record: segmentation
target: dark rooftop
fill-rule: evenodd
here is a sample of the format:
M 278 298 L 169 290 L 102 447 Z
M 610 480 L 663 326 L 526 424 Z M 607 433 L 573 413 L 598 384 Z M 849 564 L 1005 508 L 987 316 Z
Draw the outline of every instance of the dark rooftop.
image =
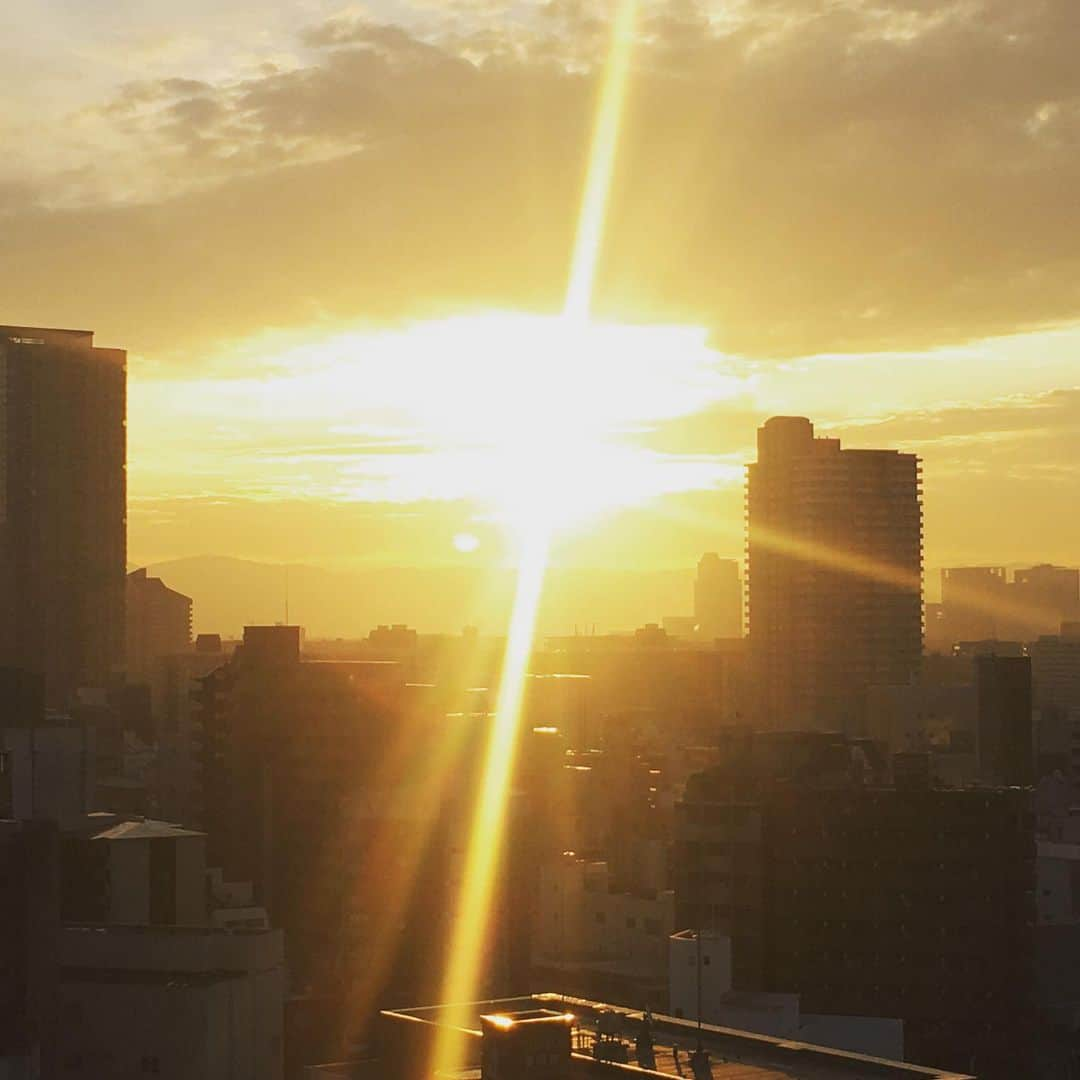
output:
M 961 1074 L 821 1047 L 794 1040 L 774 1038 L 739 1030 L 702 1024 L 701 1039 L 710 1057 L 712 1080 L 940 1080 L 974 1080 Z M 635 1064 L 635 1037 L 644 1020 L 643 1012 L 553 993 L 540 993 L 531 996 L 470 1004 L 466 1031 L 478 1040 L 481 1034 L 481 1017 L 496 1014 L 516 1014 L 538 1010 L 574 1015 L 573 1043 L 575 1060 L 584 1065 L 595 1065 L 592 1049 L 602 1025 L 605 1038 L 623 1042 L 629 1062 L 612 1070 L 642 1077 L 689 1076 L 688 1056 L 697 1045 L 698 1026 L 693 1022 L 662 1015 L 652 1015 L 650 1027 L 655 1055 L 655 1069 L 647 1069 Z M 450 1022 L 451 1011 L 460 1017 L 460 1010 L 445 1006 L 384 1011 L 384 1018 L 436 1026 Z

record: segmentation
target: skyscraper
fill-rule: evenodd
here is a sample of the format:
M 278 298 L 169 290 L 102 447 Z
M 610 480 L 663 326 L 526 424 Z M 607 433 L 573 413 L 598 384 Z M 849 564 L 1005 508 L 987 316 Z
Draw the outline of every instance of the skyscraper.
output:
M 694 610 L 699 638 L 710 641 L 717 638 L 736 638 L 742 636 L 742 591 L 738 563 L 734 560 L 723 560 L 714 552 L 703 554 L 698 566 L 694 589 Z
M 921 600 L 922 524 L 920 464 L 916 456 L 891 450 L 843 450 L 835 438 L 816 438 L 808 418 L 773 417 L 758 431 L 758 461 L 748 466 L 747 500 L 748 540 L 749 634 L 761 723 L 771 727 L 860 730 L 867 686 L 907 683 L 919 668 L 922 646 Z
M 0 606 L 0 664 L 44 674 L 48 704 L 64 707 L 77 687 L 103 685 L 123 656 L 126 537 L 126 440 L 125 423 L 126 353 L 121 350 L 94 348 L 92 332 L 0 326 Z

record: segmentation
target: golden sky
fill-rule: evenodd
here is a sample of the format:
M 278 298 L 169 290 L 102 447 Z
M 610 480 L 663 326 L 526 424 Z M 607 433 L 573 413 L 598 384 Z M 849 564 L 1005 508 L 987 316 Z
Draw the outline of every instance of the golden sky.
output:
M 0 8 L 0 146 L 0 287 L 6 321 L 94 327 L 100 343 L 130 349 L 130 554 L 134 562 L 210 553 L 331 565 L 460 563 L 502 557 L 523 490 L 578 525 L 557 542 L 557 562 L 649 567 L 691 565 L 702 550 L 741 551 L 741 464 L 752 457 L 754 428 L 772 412 L 804 413 L 851 445 L 902 447 L 925 456 L 928 562 L 1077 560 L 1080 429 L 1080 66 L 1074 62 L 1080 10 L 1074 0 L 761 0 L 641 2 L 592 304 L 593 324 L 567 332 L 562 320 L 613 6 L 598 0 L 370 0 L 362 4 L 221 0 L 44 0 Z

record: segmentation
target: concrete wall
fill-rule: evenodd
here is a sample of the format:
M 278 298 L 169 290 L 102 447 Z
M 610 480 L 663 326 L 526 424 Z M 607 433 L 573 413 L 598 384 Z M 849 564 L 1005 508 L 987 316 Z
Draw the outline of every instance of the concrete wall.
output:
M 61 936 L 65 973 L 60 992 L 62 1014 L 60 1060 L 65 1075 L 93 1077 L 153 1075 L 180 1080 L 281 1080 L 284 982 L 282 937 L 279 932 L 250 934 L 139 928 L 66 929 Z
M 698 949 L 696 939 L 688 934 L 669 938 L 669 1013 L 680 1018 L 697 1019 L 697 993 Z M 732 947 L 730 937 L 705 934 L 702 939 L 701 958 L 702 1011 L 705 1022 L 716 1022 L 712 1016 L 721 999 L 732 990 Z
M 219 978 L 213 981 L 171 979 L 167 981 L 65 981 L 61 987 L 61 1004 L 68 1021 L 61 1033 L 61 1066 L 75 1076 L 138 1076 L 144 1073 L 179 1080 L 280 1080 L 282 1073 L 282 976 L 280 971 Z
M 175 842 L 176 874 L 176 921 L 178 925 L 204 925 L 207 919 L 205 874 L 206 868 L 205 848 L 207 839 L 201 836 L 178 837 Z
M 1080 844 L 1040 842 L 1038 846 L 1036 896 L 1039 925 L 1060 925 L 1080 922 Z
M 89 799 L 94 787 L 94 742 L 92 733 L 80 727 L 46 727 L 42 728 L 10 728 L 0 730 L 0 748 L 9 753 L 12 770 L 12 815 L 21 820 L 36 818 L 53 820 L 63 825 L 78 821 L 89 809 Z
M 108 922 L 115 924 L 144 924 L 149 922 L 150 914 L 149 887 L 150 857 L 150 841 L 142 839 L 126 839 L 115 841 L 95 841 L 109 844 L 109 894 Z
M 903 1022 L 898 1019 L 867 1017 L 830 1016 L 803 1014 L 798 1034 L 800 1040 L 816 1045 L 898 1061 L 904 1060 L 904 1045 Z
M 544 865 L 540 876 L 534 956 L 537 961 L 606 961 L 619 973 L 663 978 L 668 964 L 668 939 L 674 929 L 674 894 L 666 891 L 652 898 L 608 891 L 610 877 L 606 863 L 563 857 Z

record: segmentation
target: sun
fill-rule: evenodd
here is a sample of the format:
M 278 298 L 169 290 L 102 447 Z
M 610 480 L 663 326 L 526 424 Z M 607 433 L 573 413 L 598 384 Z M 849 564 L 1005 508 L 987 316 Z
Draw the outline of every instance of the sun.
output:
M 480 541 L 478 537 L 471 533 L 463 532 L 455 535 L 452 542 L 455 549 L 459 552 L 466 554 L 476 552 L 480 546 Z
M 292 475 L 303 492 L 335 500 L 400 503 L 464 501 L 516 541 L 539 527 L 558 534 L 583 528 L 600 515 L 669 494 L 712 487 L 724 480 L 722 464 L 649 447 L 648 436 L 656 427 L 729 400 L 746 390 L 746 380 L 711 346 L 704 328 L 680 325 L 603 322 L 568 314 L 548 315 L 491 311 L 373 331 L 345 332 L 279 352 L 272 361 L 280 377 L 248 380 L 230 388 L 243 411 L 303 433 L 278 459 L 284 487 Z

